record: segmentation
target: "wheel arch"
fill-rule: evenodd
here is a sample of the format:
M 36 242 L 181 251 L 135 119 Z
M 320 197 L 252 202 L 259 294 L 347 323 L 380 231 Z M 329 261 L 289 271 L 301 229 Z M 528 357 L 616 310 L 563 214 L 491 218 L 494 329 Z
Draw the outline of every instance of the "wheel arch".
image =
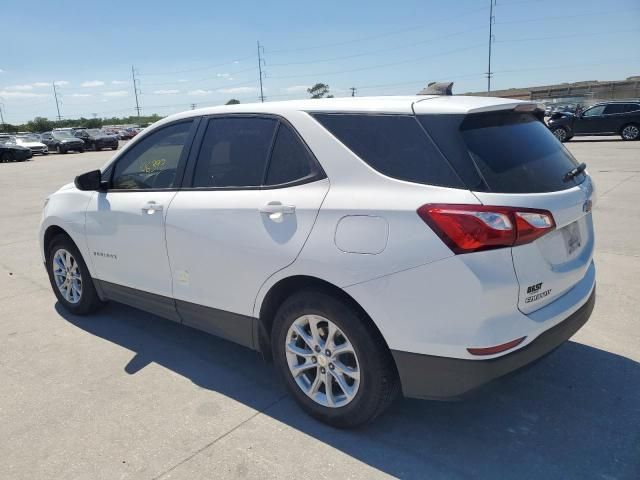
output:
M 47 258 L 49 246 L 51 242 L 56 236 L 60 235 L 64 235 L 68 237 L 74 244 L 78 248 L 77 244 L 72 237 L 68 232 L 58 225 L 51 225 L 44 231 L 43 242 L 43 250 L 44 258 Z
M 278 309 L 287 298 L 296 293 L 305 290 L 314 290 L 326 293 L 340 299 L 357 310 L 369 325 L 379 339 L 390 353 L 389 347 L 381 332 L 373 320 L 359 303 L 343 289 L 327 281 L 314 276 L 302 275 L 294 275 L 281 279 L 271 286 L 260 305 L 257 326 L 255 344 L 266 360 L 271 361 L 271 336 L 274 319 Z

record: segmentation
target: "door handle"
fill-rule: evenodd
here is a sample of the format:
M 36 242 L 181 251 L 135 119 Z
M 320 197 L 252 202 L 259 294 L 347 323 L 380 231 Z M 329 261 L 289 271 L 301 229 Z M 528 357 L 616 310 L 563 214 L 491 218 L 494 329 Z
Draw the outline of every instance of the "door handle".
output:
M 163 205 L 158 204 L 154 201 L 149 201 L 146 206 L 142 207 L 142 211 L 149 215 L 153 214 L 157 211 L 162 211 L 163 209 Z
M 275 202 L 270 202 L 259 209 L 260 213 L 267 214 L 271 220 L 277 221 L 281 221 L 285 214 L 295 214 L 295 206 L 291 205 L 284 205 L 280 202 L 274 201 Z

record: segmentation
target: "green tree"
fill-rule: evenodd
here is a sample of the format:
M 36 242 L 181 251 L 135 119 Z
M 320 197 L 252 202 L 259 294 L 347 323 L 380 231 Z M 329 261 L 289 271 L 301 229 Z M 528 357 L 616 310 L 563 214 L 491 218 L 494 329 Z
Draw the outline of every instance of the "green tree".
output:
M 229 105 L 240 104 L 240 101 L 236 99 L 230 99 L 227 103 L 226 101 L 226 105 Z
M 49 120 L 44 117 L 35 117 L 32 121 L 27 122 L 27 130 L 34 132 L 43 132 L 48 131 L 54 128 L 54 122 Z
M 315 85 L 307 89 L 307 91 L 310 95 L 312 99 L 327 98 L 333 98 L 333 95 L 329 95 L 329 85 L 322 83 L 316 83 Z

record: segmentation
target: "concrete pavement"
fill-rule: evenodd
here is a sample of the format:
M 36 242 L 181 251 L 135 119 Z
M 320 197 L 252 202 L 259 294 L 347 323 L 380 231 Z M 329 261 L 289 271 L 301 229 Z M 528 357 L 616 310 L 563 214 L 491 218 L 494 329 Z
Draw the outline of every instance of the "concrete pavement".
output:
M 301 412 L 278 383 L 270 365 L 266 365 L 255 352 L 135 310 L 112 303 L 93 317 L 74 317 L 57 306 L 40 260 L 36 233 L 45 196 L 78 174 L 101 166 L 113 152 L 53 155 L 22 163 L 0 165 L 0 476 L 9 479 L 147 479 L 256 478 L 373 479 L 377 478 L 438 479 L 489 478 L 640 479 L 640 161 L 640 142 L 624 142 L 617 139 L 578 139 L 566 144 L 579 160 L 587 162 L 599 196 L 596 206 L 598 298 L 592 319 L 570 342 L 525 372 L 496 382 L 464 402 L 444 403 L 402 400 L 372 425 L 356 431 L 338 431 L 315 422 Z

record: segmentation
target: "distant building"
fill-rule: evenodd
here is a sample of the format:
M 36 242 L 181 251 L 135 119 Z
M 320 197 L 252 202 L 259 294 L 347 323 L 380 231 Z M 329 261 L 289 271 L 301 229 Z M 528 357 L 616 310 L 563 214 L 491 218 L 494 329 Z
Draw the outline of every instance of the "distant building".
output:
M 496 97 L 503 97 L 524 100 L 552 101 L 572 101 L 582 103 L 592 103 L 603 100 L 628 99 L 635 99 L 640 98 L 640 76 L 631 76 L 624 80 L 614 81 L 588 81 L 522 88 L 515 88 L 491 91 L 489 96 Z M 487 91 L 466 93 L 463 95 L 487 96 Z

